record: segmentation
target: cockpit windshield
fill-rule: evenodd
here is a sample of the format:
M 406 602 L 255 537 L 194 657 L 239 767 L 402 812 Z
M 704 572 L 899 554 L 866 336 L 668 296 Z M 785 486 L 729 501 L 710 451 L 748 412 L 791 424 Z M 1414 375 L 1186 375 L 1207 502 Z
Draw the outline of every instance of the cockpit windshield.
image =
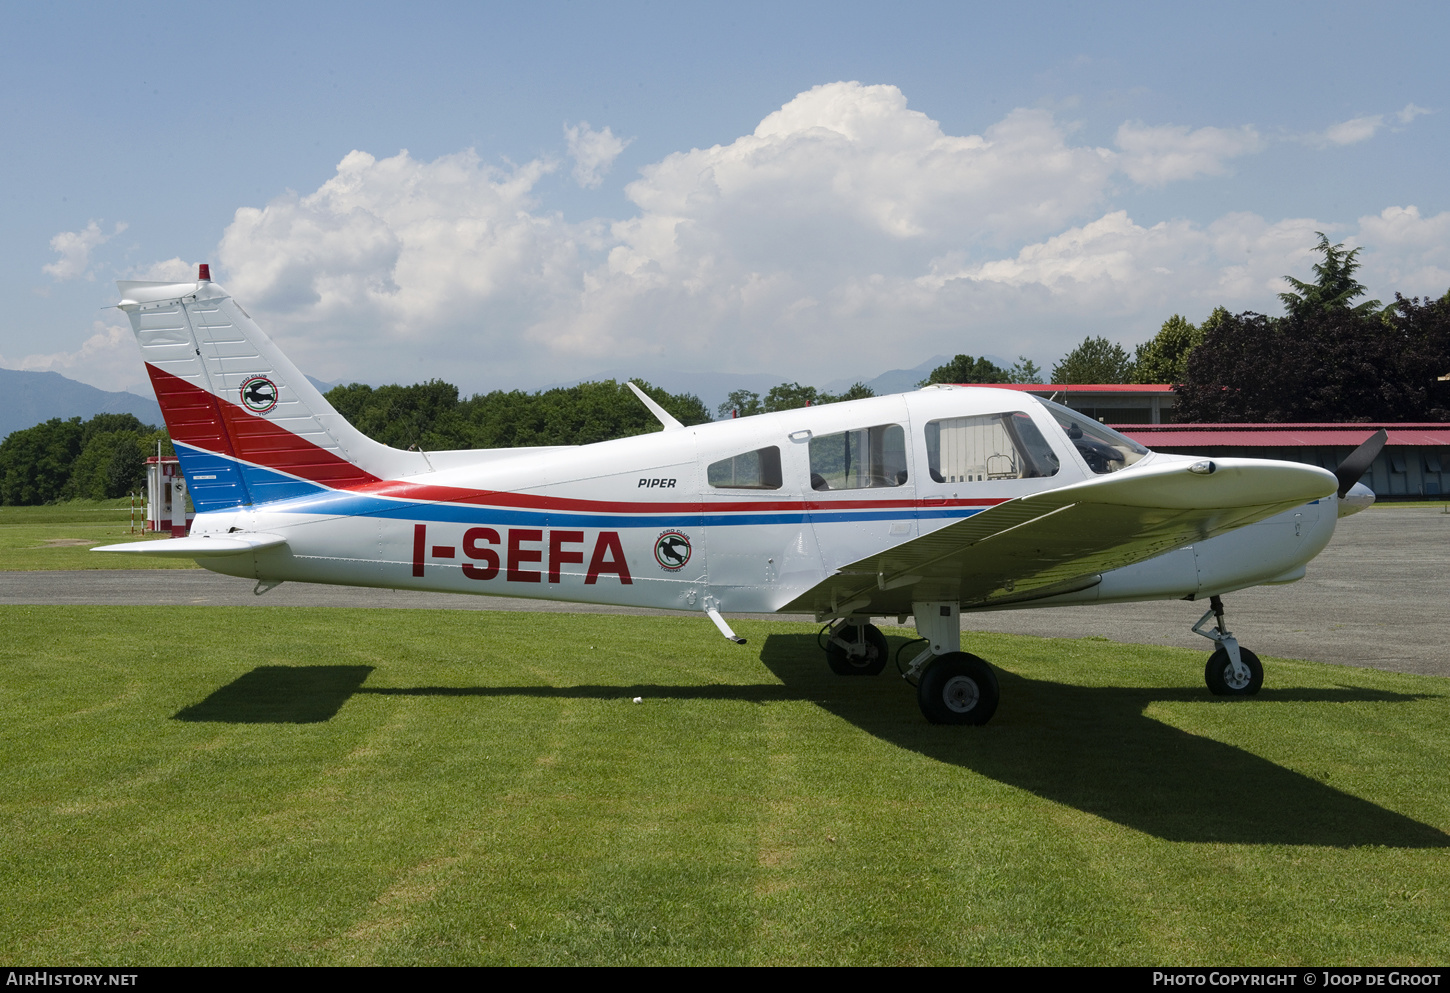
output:
M 1065 406 L 1048 400 L 1042 400 L 1074 446 L 1094 473 L 1104 474 L 1123 469 L 1149 454 L 1149 450 L 1124 435 Z

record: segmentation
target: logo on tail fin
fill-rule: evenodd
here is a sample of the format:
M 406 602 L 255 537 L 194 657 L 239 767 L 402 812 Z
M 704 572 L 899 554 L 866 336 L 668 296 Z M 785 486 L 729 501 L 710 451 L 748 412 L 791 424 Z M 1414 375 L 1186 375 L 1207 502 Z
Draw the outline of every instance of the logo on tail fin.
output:
M 242 403 L 247 409 L 259 414 L 268 412 L 278 404 L 278 389 L 270 379 L 262 376 L 255 376 L 248 379 L 242 384 L 240 392 Z

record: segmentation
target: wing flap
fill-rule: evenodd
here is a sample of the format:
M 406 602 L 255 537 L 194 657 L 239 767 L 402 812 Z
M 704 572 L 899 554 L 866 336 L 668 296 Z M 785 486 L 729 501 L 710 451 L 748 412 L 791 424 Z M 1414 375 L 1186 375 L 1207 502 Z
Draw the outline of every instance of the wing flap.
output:
M 954 600 L 966 607 L 1015 602 L 1093 585 L 1097 575 L 1230 531 L 1334 492 L 1337 482 L 1332 474 L 1313 466 L 1263 460 L 1215 460 L 1213 473 L 1192 472 L 1185 460 L 1146 466 L 1010 501 L 848 565 L 782 609 L 831 614 L 837 605 L 865 599 L 869 604 L 856 610 L 880 615 L 910 613 L 912 601 Z

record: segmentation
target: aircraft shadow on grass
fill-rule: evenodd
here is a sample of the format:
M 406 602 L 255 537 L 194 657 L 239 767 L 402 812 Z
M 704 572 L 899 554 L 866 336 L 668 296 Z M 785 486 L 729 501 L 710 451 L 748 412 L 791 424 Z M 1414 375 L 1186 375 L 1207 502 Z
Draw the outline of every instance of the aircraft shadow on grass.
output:
M 821 706 L 875 736 L 949 764 L 961 766 L 1022 790 L 1170 841 L 1335 846 L 1450 847 L 1449 834 L 1231 745 L 1183 731 L 1144 714 L 1154 702 L 1187 701 L 1209 706 L 1271 707 L 1276 702 L 1413 702 L 1419 696 L 1360 689 L 1265 689 L 1251 702 L 1213 699 L 1203 687 L 1086 687 L 1019 676 L 998 668 L 1002 705 L 987 727 L 938 727 L 922 723 L 913 700 L 889 667 L 883 679 L 841 679 L 822 675 L 814 635 L 770 635 L 760 658 L 787 685 L 815 684 L 822 688 Z
M 998 669 L 1004 703 L 986 728 L 932 726 L 922 721 L 912 693 L 889 670 L 880 678 L 840 678 L 827 672 L 813 635 L 771 634 L 759 656 L 781 684 L 537 686 L 365 688 L 372 666 L 265 666 L 253 670 L 175 715 L 175 720 L 238 723 L 309 723 L 329 720 L 352 695 L 528 697 L 566 699 L 716 699 L 759 703 L 808 700 L 882 740 L 1168 841 L 1332 846 L 1450 847 L 1449 834 L 1239 748 L 1175 728 L 1145 715 L 1154 702 L 1188 701 L 1210 706 L 1271 706 L 1276 702 L 1412 702 L 1420 696 L 1352 688 L 1263 690 L 1254 701 L 1218 702 L 1200 688 L 1085 687 L 1023 677 Z
M 255 668 L 207 696 L 204 700 L 179 710 L 172 718 L 179 721 L 254 724 L 283 723 L 318 723 L 330 720 L 362 685 L 374 669 L 370 665 L 351 666 L 263 666 Z

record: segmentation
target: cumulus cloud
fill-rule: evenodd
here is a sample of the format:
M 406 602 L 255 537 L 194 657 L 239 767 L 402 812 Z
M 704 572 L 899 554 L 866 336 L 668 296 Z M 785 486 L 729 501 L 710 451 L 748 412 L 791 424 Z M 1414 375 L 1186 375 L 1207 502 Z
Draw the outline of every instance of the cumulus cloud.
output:
M 1018 109 L 980 135 L 951 136 L 926 114 L 910 109 L 899 88 L 846 82 L 815 87 L 764 118 L 754 132 L 725 145 L 672 154 L 645 169 L 625 191 L 640 213 L 610 227 L 616 243 L 604 264 L 587 274 L 578 308 L 532 328 L 531 337 L 553 350 L 598 354 L 644 347 L 641 329 L 670 328 L 669 348 L 704 362 L 727 339 L 733 354 L 750 353 L 756 362 L 800 361 L 801 350 L 818 349 L 837 365 L 844 346 L 878 336 L 885 312 L 876 310 L 886 286 L 914 298 L 908 281 L 935 255 L 955 245 L 1000 245 L 1055 229 L 1098 203 L 1115 166 L 1111 150 L 1073 145 L 1047 112 Z M 908 299 L 890 303 L 914 312 L 919 304 Z
M 598 188 L 614 161 L 633 140 L 617 138 L 607 125 L 602 131 L 592 131 L 587 121 L 582 121 L 576 126 L 565 126 L 564 130 L 569 156 L 576 162 L 571 174 L 581 188 Z
M 135 389 L 143 395 L 148 395 L 151 389 L 145 383 L 137 348 L 130 326 L 95 320 L 90 335 L 80 347 L 74 350 L 14 357 L 0 356 L 0 367 L 30 371 L 55 372 L 105 390 Z
M 405 349 L 409 342 L 438 351 L 454 348 L 472 364 L 516 360 L 518 329 L 578 289 L 581 253 L 597 240 L 597 225 L 572 225 L 539 210 L 531 190 L 556 165 L 541 159 L 505 169 L 486 165 L 470 150 L 425 163 L 403 151 L 387 160 L 354 150 L 339 163 L 335 176 L 310 195 L 284 194 L 261 208 L 238 209 L 218 248 L 218 275 L 249 308 L 269 319 L 284 338 L 296 332 L 298 350 L 319 374 L 329 378 L 350 367 L 374 376 L 400 375 L 395 362 L 359 360 L 358 349 L 372 343 Z
M 638 213 L 621 221 L 571 224 L 539 207 L 532 190 L 556 166 L 545 158 L 503 170 L 483 163 L 470 151 L 424 163 L 403 152 L 385 160 L 357 150 L 340 161 L 335 176 L 312 194 L 279 196 L 264 207 L 239 209 L 218 250 L 218 274 L 322 376 L 380 374 L 359 369 L 358 342 L 458 350 L 458 362 L 495 381 L 503 372 L 565 369 L 605 357 L 676 355 L 684 364 L 716 362 L 717 335 L 733 335 L 763 352 L 733 352 L 747 366 L 779 353 L 783 332 L 828 342 L 842 316 L 863 335 L 875 334 L 876 278 L 909 281 L 935 256 L 956 245 L 1010 245 L 1026 234 L 1047 234 L 1098 203 L 1115 166 L 1113 151 L 1070 144 L 1064 129 L 1043 111 L 1015 111 L 980 135 L 954 136 L 908 104 L 896 87 L 838 83 L 804 92 L 732 143 L 674 154 L 646 168 L 626 190 Z M 574 141 L 581 150 L 588 135 L 605 136 L 579 124 Z M 391 363 L 381 376 L 411 374 Z
M 305 369 L 324 378 L 409 382 L 440 375 L 469 389 L 557 382 L 607 369 L 769 370 L 783 378 L 818 383 L 955 350 L 1051 360 L 1090 332 L 1134 344 L 1153 332 L 1169 312 L 1203 316 L 1214 307 L 1274 309 L 1284 273 L 1305 275 L 1316 232 L 1345 230 L 1319 218 L 1275 220 L 1238 212 L 1204 225 L 1183 220 L 1144 224 L 1108 202 L 1115 174 L 1149 186 L 1222 172 L 1233 158 L 1262 148 L 1257 130 L 1123 124 L 1114 150 L 1072 141 L 1070 129 L 1043 110 L 1014 110 L 980 134 L 950 135 L 895 88 L 842 81 L 801 93 L 729 143 L 675 152 L 647 166 L 624 188 L 634 211 L 616 220 L 569 221 L 539 204 L 535 187 L 560 164 L 550 157 L 505 167 L 484 163 L 471 150 L 430 161 L 352 151 L 322 187 L 237 211 L 220 244 L 214 272 Z M 1425 219 L 1409 206 L 1360 221 L 1367 275 L 1385 276 L 1378 254 L 1425 283 L 1449 265 L 1450 214 Z M 583 123 L 564 132 L 582 184 L 599 179 L 624 143 Z M 192 267 L 175 258 L 153 268 L 154 278 L 190 278 Z
M 894 86 L 866 86 L 853 82 L 817 86 L 765 118 L 752 134 L 725 145 L 674 154 L 643 170 L 643 178 L 627 187 L 626 193 L 648 216 L 723 225 L 742 208 L 750 222 L 795 230 L 826 216 L 874 238 L 896 240 L 959 237 L 964 224 L 973 232 L 1014 233 L 1024 228 L 1045 230 L 1074 216 L 1100 199 L 1114 159 L 1110 150 L 1070 145 L 1063 130 L 1046 111 L 1017 110 L 981 135 L 947 136 L 936 121 L 907 107 L 906 97 Z
M 1267 144 L 1252 125 L 1229 129 L 1206 127 L 1193 130 L 1183 126 L 1148 126 L 1140 122 L 1126 122 L 1118 128 L 1116 143 L 1123 153 L 1120 167 L 1136 182 L 1147 186 L 1161 187 L 1172 181 L 1188 179 L 1198 175 L 1220 175 L 1226 172 L 1228 159 L 1262 150 Z
M 94 279 L 94 274 L 89 271 L 90 255 L 95 248 L 127 229 L 127 223 L 117 223 L 110 235 L 105 234 L 95 220 L 91 220 L 84 230 L 73 232 L 60 232 L 50 239 L 50 248 L 61 256 L 58 260 L 42 267 L 43 271 L 58 280 L 72 279 L 83 276 L 88 279 Z
M 943 287 L 953 280 L 1039 290 L 1100 308 L 1135 310 L 1159 306 L 1170 299 L 1201 298 L 1205 306 L 1259 303 L 1270 292 L 1278 292 L 1281 275 L 1295 266 L 1314 234 L 1316 221 L 1299 219 L 1270 223 L 1251 213 L 1230 214 L 1203 228 L 1184 221 L 1163 222 L 1146 228 L 1137 224 L 1123 211 L 1114 211 L 1094 221 L 1022 249 L 1016 256 L 958 268 L 940 264 L 922 283 Z
M 1391 287 L 1407 296 L 1439 296 L 1450 290 L 1450 210 L 1426 219 L 1415 205 L 1388 207 L 1379 214 L 1360 218 L 1357 241 L 1367 249 L 1360 257 L 1370 275 L 1378 284 Z

